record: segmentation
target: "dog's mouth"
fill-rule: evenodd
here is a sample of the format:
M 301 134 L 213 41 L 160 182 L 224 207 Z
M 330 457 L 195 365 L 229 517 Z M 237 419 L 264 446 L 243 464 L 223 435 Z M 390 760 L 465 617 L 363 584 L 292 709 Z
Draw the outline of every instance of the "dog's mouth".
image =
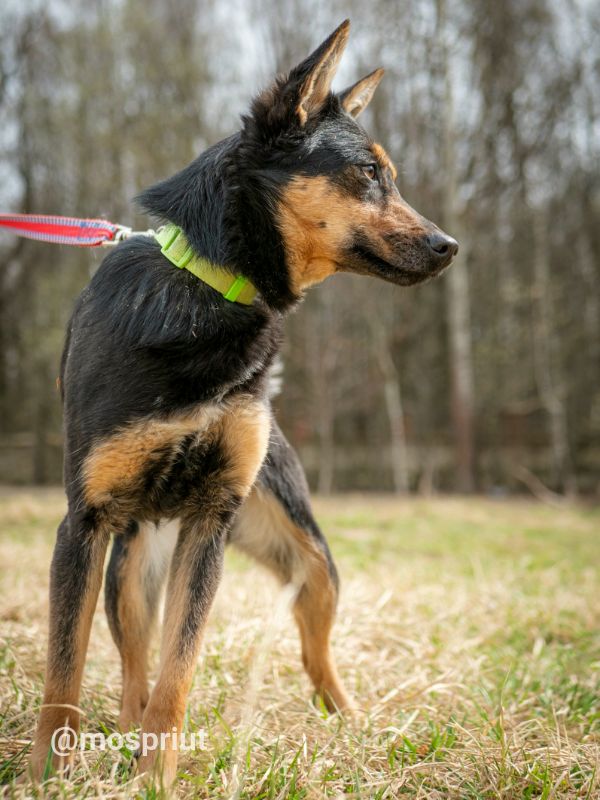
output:
M 421 283 L 438 276 L 452 263 L 453 255 L 445 261 L 432 264 L 419 247 L 411 248 L 411 251 L 398 259 L 389 260 L 376 253 L 365 241 L 354 245 L 351 250 L 350 259 L 353 271 L 379 278 L 391 283 L 402 286 L 409 286 Z

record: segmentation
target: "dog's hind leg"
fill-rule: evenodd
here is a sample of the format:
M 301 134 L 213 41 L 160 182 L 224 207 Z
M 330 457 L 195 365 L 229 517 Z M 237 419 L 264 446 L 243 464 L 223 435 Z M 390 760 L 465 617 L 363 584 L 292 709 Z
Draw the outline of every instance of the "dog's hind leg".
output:
M 91 519 L 76 514 L 69 514 L 59 526 L 50 574 L 50 616 L 47 666 L 44 697 L 31 758 L 31 771 L 34 779 L 42 778 L 48 765 L 60 770 L 67 766 L 72 758 L 79 721 L 78 703 L 84 663 L 92 620 L 102 580 L 103 565 L 109 533 Z
M 162 526 L 132 521 L 125 533 L 115 535 L 111 555 L 106 573 L 105 590 L 105 607 L 111 633 L 121 656 L 123 688 L 119 723 L 122 730 L 139 725 L 149 697 L 147 675 L 148 650 L 156 619 L 159 601 L 175 541 L 176 525 Z
M 294 583 L 298 591 L 294 607 L 294 615 L 300 632 L 303 664 L 316 689 L 330 710 L 348 710 L 353 705 L 338 675 L 330 645 L 330 636 L 335 614 L 338 592 L 337 572 L 325 539 L 313 517 L 304 473 L 295 452 L 274 423 L 272 429 L 269 451 L 255 487 L 239 512 L 230 540 L 232 544 L 256 559 L 274 573 L 282 583 Z

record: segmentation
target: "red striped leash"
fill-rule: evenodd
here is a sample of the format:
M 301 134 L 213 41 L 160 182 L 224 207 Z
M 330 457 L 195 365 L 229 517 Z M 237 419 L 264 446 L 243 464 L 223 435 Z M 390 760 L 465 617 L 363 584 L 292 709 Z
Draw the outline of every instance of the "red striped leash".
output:
M 154 236 L 156 232 L 152 230 L 142 231 L 134 231 L 129 227 L 112 223 L 106 220 L 92 219 L 81 219 L 68 217 L 22 214 L 0 214 L 0 227 L 11 231 L 16 235 L 40 241 L 84 247 L 113 246 L 132 236 Z

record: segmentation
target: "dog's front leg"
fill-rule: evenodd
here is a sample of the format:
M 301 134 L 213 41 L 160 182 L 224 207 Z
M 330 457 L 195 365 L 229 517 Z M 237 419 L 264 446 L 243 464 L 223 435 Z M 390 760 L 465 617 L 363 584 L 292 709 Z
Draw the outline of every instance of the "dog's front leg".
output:
M 229 522 L 225 519 L 192 519 L 182 521 L 178 542 L 173 557 L 167 595 L 164 622 L 160 674 L 143 715 L 138 764 L 138 772 L 155 772 L 156 780 L 168 787 L 176 777 L 177 754 L 187 698 L 193 676 L 203 629 L 221 576 L 225 540 Z
M 172 560 L 163 628 L 160 674 L 143 715 L 138 768 L 139 772 L 152 772 L 157 781 L 168 787 L 176 777 L 177 753 L 187 697 L 192 680 L 203 629 L 221 576 L 225 541 L 238 509 L 253 485 L 265 455 L 269 438 L 270 414 L 262 404 L 243 397 L 230 409 L 216 429 L 207 433 L 209 456 L 190 485 L 190 493 L 181 521 L 179 536 Z
M 30 762 L 31 776 L 38 781 L 54 770 L 63 771 L 73 761 L 80 716 L 78 708 L 81 682 L 92 620 L 102 579 L 102 570 L 109 537 L 105 530 L 86 521 L 76 514 L 69 514 L 59 526 L 51 569 L 49 642 L 44 697 Z

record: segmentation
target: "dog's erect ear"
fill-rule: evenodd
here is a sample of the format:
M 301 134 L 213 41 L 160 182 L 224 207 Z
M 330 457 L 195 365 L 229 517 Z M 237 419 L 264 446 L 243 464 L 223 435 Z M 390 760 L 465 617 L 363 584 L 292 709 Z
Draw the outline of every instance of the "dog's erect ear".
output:
M 270 141 L 289 128 L 306 125 L 308 119 L 315 119 L 328 102 L 331 84 L 348 39 L 350 23 L 347 19 L 308 57 L 286 75 L 277 77 L 273 85 L 256 97 L 252 105 L 252 115 L 245 118 L 245 130 L 264 140 Z
M 367 106 L 370 102 L 378 85 L 384 74 L 384 69 L 379 68 L 357 82 L 339 94 L 340 101 L 344 110 L 352 116 L 357 117 Z
M 305 124 L 308 118 L 315 115 L 321 110 L 330 91 L 331 84 L 348 40 L 350 24 L 349 20 L 345 20 L 309 57 L 291 71 L 288 79 L 288 83 L 298 83 L 299 87 L 297 98 L 296 113 L 301 125 Z

